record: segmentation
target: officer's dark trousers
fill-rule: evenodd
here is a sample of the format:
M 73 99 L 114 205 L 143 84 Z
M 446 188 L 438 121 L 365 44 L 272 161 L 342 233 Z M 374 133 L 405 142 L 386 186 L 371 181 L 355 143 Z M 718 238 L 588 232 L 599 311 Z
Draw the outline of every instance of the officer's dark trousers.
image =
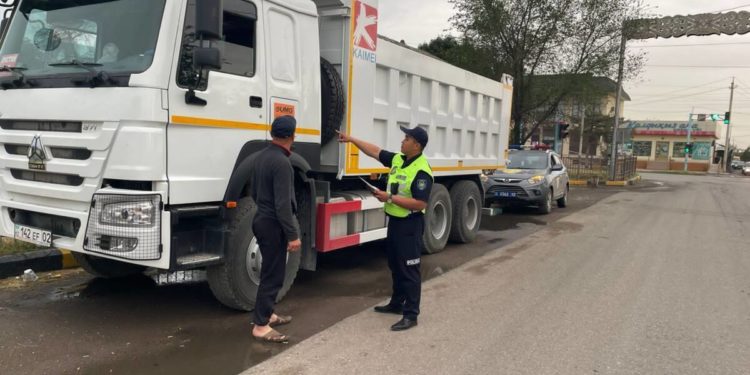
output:
M 417 214 L 404 219 L 389 217 L 386 243 L 388 260 L 388 264 L 392 274 L 393 290 L 390 304 L 394 306 L 403 306 L 403 314 L 405 318 L 416 319 L 419 313 L 419 309 L 421 293 L 421 285 L 420 258 L 423 245 L 422 238 L 424 227 L 424 215 Z
M 264 326 L 268 324 L 271 317 L 274 311 L 274 306 L 278 293 L 282 287 L 285 275 L 286 258 L 288 241 L 287 242 L 280 223 L 276 220 L 268 218 L 261 218 L 253 222 L 253 232 L 257 239 L 260 249 L 262 260 L 260 282 L 257 294 L 253 320 L 256 325 Z

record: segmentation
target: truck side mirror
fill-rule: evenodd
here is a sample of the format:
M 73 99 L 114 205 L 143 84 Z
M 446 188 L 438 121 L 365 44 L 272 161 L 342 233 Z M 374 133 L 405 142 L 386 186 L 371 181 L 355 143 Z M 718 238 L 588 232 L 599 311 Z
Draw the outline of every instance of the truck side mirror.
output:
M 199 48 L 195 48 L 193 52 L 193 62 L 195 70 L 214 69 L 221 69 L 221 64 L 220 51 L 216 48 L 205 48 L 201 47 Z
M 197 39 L 208 40 L 221 40 L 223 33 L 223 0 L 196 0 L 195 17 L 195 31 Z
M 203 72 L 207 69 L 221 69 L 221 64 L 220 51 L 216 48 L 196 47 L 193 51 L 193 66 L 198 72 L 198 78 L 194 86 L 190 87 L 185 96 L 185 100 L 187 104 L 201 106 L 205 106 L 207 101 L 196 96 L 195 90 L 203 80 Z

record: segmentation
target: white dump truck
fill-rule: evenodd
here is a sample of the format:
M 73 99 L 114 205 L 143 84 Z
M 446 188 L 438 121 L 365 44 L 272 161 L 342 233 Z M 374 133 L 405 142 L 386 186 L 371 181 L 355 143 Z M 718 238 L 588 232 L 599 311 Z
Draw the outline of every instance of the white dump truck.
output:
M 480 226 L 482 200 L 481 172 L 503 167 L 509 131 L 512 78 L 506 75 L 499 83 L 460 69 L 377 34 L 378 0 L 17 0 L 3 23 L 0 67 L 0 235 L 70 250 L 85 270 L 102 277 L 114 277 L 154 269 L 170 272 L 205 268 L 210 286 L 218 300 L 235 309 L 252 310 L 259 280 L 261 257 L 250 226 L 256 208 L 246 189 L 255 154 L 267 145 L 271 120 L 280 115 L 294 115 L 299 122 L 292 161 L 296 174 L 295 185 L 304 250 L 288 255 L 287 276 L 280 298 L 289 290 L 299 269 L 315 270 L 317 255 L 384 238 L 386 222 L 381 203 L 372 197 L 358 176 L 376 181 L 390 172 L 352 145 L 337 142 L 336 129 L 398 152 L 403 134 L 398 127 L 424 127 L 431 137 L 426 152 L 436 180 L 428 206 L 424 239 L 428 254 L 442 250 L 448 241 L 471 242 Z

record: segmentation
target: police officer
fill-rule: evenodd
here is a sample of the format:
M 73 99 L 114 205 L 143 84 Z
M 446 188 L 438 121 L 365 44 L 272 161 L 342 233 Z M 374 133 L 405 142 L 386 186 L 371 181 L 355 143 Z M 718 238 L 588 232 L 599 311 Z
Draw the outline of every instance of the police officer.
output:
M 424 216 L 433 182 L 432 171 L 423 153 L 428 141 L 428 136 L 425 130 L 419 127 L 411 129 L 400 127 L 406 136 L 401 144 L 401 153 L 398 154 L 383 150 L 377 146 L 339 132 L 339 141 L 344 142 L 351 142 L 367 155 L 378 160 L 385 166 L 391 168 L 388 180 L 386 191 L 377 190 L 373 193 L 380 201 L 385 203 L 385 212 L 388 216 L 387 249 L 388 264 L 391 271 L 393 286 L 392 295 L 389 303 L 383 306 L 378 306 L 373 309 L 380 313 L 390 313 L 403 315 L 402 319 L 390 328 L 395 331 L 407 330 L 417 325 L 419 310 L 421 290 L 420 257 L 423 246 L 422 239 L 424 228 Z

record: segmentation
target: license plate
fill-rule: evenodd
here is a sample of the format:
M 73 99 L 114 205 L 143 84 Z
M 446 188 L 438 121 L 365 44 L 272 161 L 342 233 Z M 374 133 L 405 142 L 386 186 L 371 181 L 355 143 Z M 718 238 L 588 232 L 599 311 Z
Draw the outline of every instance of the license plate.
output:
M 48 231 L 16 224 L 14 231 L 14 237 L 15 239 L 40 245 L 40 246 L 51 247 L 52 243 L 52 233 Z
M 517 195 L 517 193 L 513 192 L 505 192 L 499 191 L 501 192 L 495 192 L 495 196 L 500 197 L 516 197 Z

